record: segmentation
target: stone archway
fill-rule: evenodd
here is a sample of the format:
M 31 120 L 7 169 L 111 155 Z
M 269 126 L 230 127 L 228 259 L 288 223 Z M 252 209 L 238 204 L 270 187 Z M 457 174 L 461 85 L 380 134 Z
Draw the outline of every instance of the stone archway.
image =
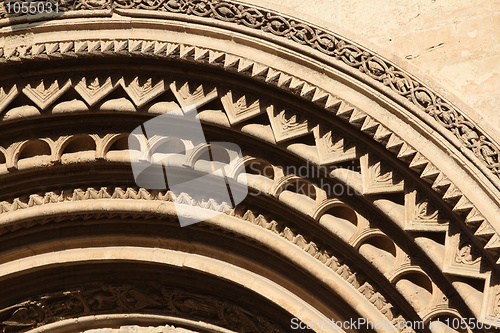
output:
M 287 331 L 294 316 L 306 322 L 322 322 L 326 317 L 341 321 L 361 317 L 376 323 L 392 323 L 391 327 L 352 327 L 343 331 L 420 332 L 434 327 L 412 329 L 398 323 L 477 318 L 498 318 L 498 187 L 498 149 L 491 138 L 458 109 L 402 69 L 334 33 L 263 9 L 216 1 L 170 2 L 97 2 L 77 1 L 61 17 L 43 17 L 25 30 L 22 17 L 10 19 L 19 26 L 1 49 L 0 118 L 1 231 L 3 260 L 0 268 L 2 289 L 1 318 L 4 331 L 89 329 L 93 327 L 150 326 L 170 325 L 194 331 Z M 176 225 L 173 203 L 206 207 L 206 203 L 197 202 L 168 191 L 152 191 L 134 185 L 125 135 L 139 124 L 171 109 L 195 104 L 210 141 L 233 141 L 242 147 L 250 174 L 250 195 L 239 207 L 187 229 Z

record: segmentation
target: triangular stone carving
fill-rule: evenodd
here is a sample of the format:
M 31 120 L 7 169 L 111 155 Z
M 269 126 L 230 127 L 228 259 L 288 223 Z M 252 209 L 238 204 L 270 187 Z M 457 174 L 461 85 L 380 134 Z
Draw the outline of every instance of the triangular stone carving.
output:
M 1 112 L 16 98 L 19 93 L 19 89 L 18 91 L 17 85 L 14 84 L 13 86 L 9 88 L 5 87 L 0 87 L 0 112 Z
M 265 112 L 265 107 L 262 102 L 262 101 L 247 94 L 240 92 L 232 90 L 227 90 L 222 93 L 221 101 L 223 105 L 230 123 L 234 125 L 248 119 Z
M 318 125 L 313 131 L 316 139 L 316 144 L 321 165 L 343 162 L 355 159 L 356 157 L 356 150 L 355 145 L 345 134 L 340 131 L 334 131 Z
M 405 223 L 404 228 L 405 230 L 420 231 L 446 231 L 448 227 L 449 222 L 444 213 L 443 213 L 433 204 L 432 200 L 416 189 L 410 186 L 406 186 L 405 191 Z
M 267 111 L 276 142 L 280 142 L 308 134 L 310 131 L 310 125 L 308 119 L 303 115 L 295 111 L 279 106 L 272 105 L 267 108 Z
M 188 82 L 184 81 L 178 81 L 171 83 L 170 87 L 174 95 L 178 101 L 183 108 L 194 107 L 198 108 L 214 100 L 218 96 L 216 88 L 205 84 Z
M 463 276 L 475 277 L 479 278 L 490 274 L 481 267 L 482 256 L 481 253 L 475 244 L 472 243 L 459 229 L 455 224 L 450 224 L 446 237 L 445 244 L 445 256 L 443 268 L 443 272 Z
M 41 80 L 31 83 L 27 84 L 25 88 L 23 88 L 23 93 L 29 98 L 38 106 L 43 110 L 53 103 L 68 90 L 71 86 L 71 81 L 67 80 L 66 82 L 57 80 L 45 80 L 41 79 Z
M 366 154 L 360 158 L 360 162 L 363 184 L 363 193 L 368 194 L 387 193 L 402 192 L 404 189 L 404 184 L 403 179 L 400 174 L 395 171 L 391 166 L 373 154 Z
M 110 76 L 104 75 L 106 76 L 92 76 L 84 77 L 76 84 L 74 88 L 82 97 L 89 106 L 93 106 L 114 90 L 118 85 L 118 79 L 114 79 Z
M 162 94 L 167 89 L 167 85 L 163 79 L 148 78 L 144 80 L 139 79 L 139 77 L 136 77 L 132 79 L 125 79 L 120 82 L 122 86 L 137 107 L 141 107 L 150 101 Z

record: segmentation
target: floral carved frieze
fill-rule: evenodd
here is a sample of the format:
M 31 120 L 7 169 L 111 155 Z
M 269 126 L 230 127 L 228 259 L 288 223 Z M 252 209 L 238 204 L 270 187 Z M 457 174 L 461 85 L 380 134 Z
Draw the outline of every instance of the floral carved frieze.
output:
M 498 177 L 500 177 L 500 148 L 483 133 L 463 113 L 426 85 L 387 60 L 383 59 L 372 52 L 350 42 L 338 35 L 310 24 L 271 11 L 240 4 L 217 0 L 93 0 L 51 0 L 59 5 L 60 14 L 70 11 L 103 10 L 116 11 L 126 15 L 127 10 L 142 10 L 187 15 L 233 23 L 274 35 L 314 49 L 363 73 L 393 92 L 409 101 L 419 108 L 422 112 L 432 117 L 442 126 L 453 133 L 467 149 L 470 149 L 479 160 Z M 26 15 L 21 12 L 17 13 L 8 13 L 5 3 L 0 4 L 0 19 Z M 10 55 L 0 48 L 0 58 L 8 59 Z M 51 19 L 58 15 L 47 15 Z M 21 0 L 12 0 L 11 3 Z
M 227 301 L 208 296 L 171 288 L 153 282 L 149 283 L 145 282 L 134 284 L 129 281 L 125 284 L 115 282 L 111 284 L 99 283 L 88 284 L 64 291 L 42 295 L 38 298 L 25 301 L 0 310 L 0 326 L 3 332 L 22 332 L 65 319 L 98 314 L 129 313 L 160 314 L 195 319 L 240 332 L 285 332 L 265 318 L 256 316 L 244 309 Z

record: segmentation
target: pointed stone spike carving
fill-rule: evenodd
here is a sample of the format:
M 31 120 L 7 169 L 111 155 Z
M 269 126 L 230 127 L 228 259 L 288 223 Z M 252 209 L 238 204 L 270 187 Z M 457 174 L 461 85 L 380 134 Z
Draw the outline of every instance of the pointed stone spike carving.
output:
M 270 69 L 268 66 L 259 64 L 254 64 L 251 75 L 254 78 L 264 80 L 267 78 L 268 73 Z
M 157 44 L 153 41 L 147 41 L 143 43 L 142 47 L 141 52 L 145 54 L 153 54 L 155 49 L 155 44 Z
M 11 87 L 7 88 L 9 86 L 6 86 L 0 87 L 0 113 L 18 96 L 19 92 L 17 85 L 13 84 Z
M 467 216 L 465 220 L 466 225 L 470 227 L 475 229 L 477 226 L 478 225 L 483 223 L 484 222 L 484 218 L 476 208 L 472 208 L 472 209 Z
M 209 60 L 208 60 L 210 64 L 216 64 L 223 65 L 225 60 L 226 54 L 222 52 L 218 52 L 216 51 L 210 50 L 209 55 Z
M 460 214 L 466 214 L 470 211 L 472 210 L 473 206 L 471 202 L 464 196 L 462 196 L 455 206 L 454 206 L 452 210 Z
M 281 74 L 282 73 L 278 71 L 271 68 L 270 67 L 265 80 L 266 82 L 274 85 L 278 85 Z
M 259 99 L 235 90 L 226 90 L 220 92 L 221 96 L 221 101 L 223 105 L 225 111 L 231 124 L 236 124 L 260 114 L 266 112 L 266 108 L 262 101 Z
M 180 48 L 180 52 L 179 54 L 181 59 L 195 58 L 194 57 L 195 51 L 195 47 L 193 46 L 183 45 L 181 44 Z
M 254 62 L 246 59 L 242 59 L 239 61 L 239 65 L 237 69 L 239 73 L 246 73 L 251 74 L 253 70 L 254 64 Z
M 168 43 L 164 42 L 157 42 L 156 41 L 155 46 L 153 53 L 156 55 L 161 56 L 165 54 L 167 50 L 168 47 Z
M 118 53 L 126 51 L 128 48 L 128 40 L 115 40 L 114 43 L 114 52 L 116 52 Z M 75 42 L 75 52 L 77 48 L 77 42 Z
M 101 51 L 100 48 L 101 44 L 100 41 L 89 41 L 88 44 L 88 52 L 91 53 L 99 53 Z
M 432 163 L 428 163 L 427 165 L 422 172 L 420 176 L 420 178 L 429 183 L 430 184 L 432 184 L 434 179 L 440 174 L 440 172 Z
M 210 54 L 209 55 L 209 50 L 200 48 L 195 48 L 194 59 L 197 61 L 208 61 Z
M 141 51 L 142 49 L 142 45 L 143 41 L 141 40 L 129 40 L 128 49 L 129 52 L 132 53 L 137 53 Z
M 400 139 L 397 135 L 393 134 L 389 137 L 389 139 L 386 145 L 386 148 L 390 151 L 397 154 L 398 152 L 399 154 L 400 149 L 404 142 L 404 141 Z
M 49 55 L 57 52 L 58 50 L 59 52 L 59 43 L 55 42 L 57 43 L 45 43 L 45 54 Z
M 361 131 L 368 134 L 373 136 L 376 132 L 380 124 L 372 118 L 368 116 L 367 116 L 363 123 L 361 127 Z
M 448 189 L 451 185 L 451 181 L 442 173 L 439 173 L 432 185 L 432 188 L 437 192 L 443 195 Z
M 483 239 L 490 239 L 492 235 L 496 234 L 495 233 L 494 229 L 491 226 L 487 221 L 484 221 L 476 231 L 474 234 L 476 236 Z
M 168 43 L 168 47 L 167 45 L 165 56 L 169 57 L 178 56 L 180 55 L 181 45 L 174 43 Z
M 278 82 L 278 87 L 285 89 L 289 89 L 290 86 L 292 81 L 292 77 L 286 74 L 282 73 L 281 72 Z
M 358 128 L 360 128 L 364 122 L 364 121 L 367 117 L 366 113 L 363 112 L 355 108 L 349 119 L 349 123 L 354 126 Z
M 386 144 L 392 133 L 386 128 L 382 125 L 379 125 L 373 137 L 377 142 Z
M 500 238 L 498 234 L 496 233 L 495 233 L 488 242 L 485 246 L 485 249 L 495 252 L 497 252 L 499 249 L 500 251 Z
M 77 91 L 87 104 L 92 107 L 100 101 L 106 96 L 110 93 L 115 90 L 118 85 L 120 80 L 117 78 L 113 78 L 109 76 L 85 76 L 87 77 L 82 77 L 74 87 L 75 91 Z
M 292 77 L 289 87 L 290 90 L 295 93 L 300 93 L 306 83 L 302 80 L 295 77 Z
M 225 58 L 224 68 L 227 69 L 238 69 L 240 60 L 240 58 L 233 55 L 227 54 Z
M 354 111 L 354 107 L 353 107 L 348 104 L 344 102 L 342 102 L 336 114 L 339 117 L 345 120 L 349 120 L 351 116 Z
M 335 114 L 337 114 L 338 111 L 342 105 L 343 102 L 339 99 L 338 99 L 331 95 L 328 95 L 328 98 L 324 106 L 325 109 Z
M 320 90 L 321 89 L 316 89 L 314 96 L 312 98 L 312 102 L 319 106 L 324 107 L 330 97 L 330 95 L 324 91 Z
M 407 163 L 411 161 L 413 157 L 416 153 L 417 152 L 415 149 L 405 142 L 402 146 L 398 154 L 397 153 L 397 158 Z
M 410 169 L 411 169 L 417 172 L 421 172 L 426 166 L 428 164 L 428 160 L 419 152 L 417 152 L 413 158 L 409 165 Z
M 307 134 L 313 129 L 310 127 L 309 120 L 304 116 L 295 110 L 291 110 L 287 107 L 283 107 L 274 105 L 267 107 L 267 111 L 276 142 L 281 142 Z
M 76 53 L 80 53 L 87 52 L 88 50 L 88 42 L 86 41 L 75 41 L 75 51 Z
M 303 86 L 301 91 L 300 94 L 301 97 L 307 100 L 311 100 L 315 94 L 316 92 L 316 88 L 306 83 Z
M 38 55 L 43 53 L 45 49 L 45 45 L 43 44 L 35 44 L 34 46 L 33 44 L 32 50 L 31 52 L 33 56 L 37 56 Z M 76 44 L 75 47 L 75 51 L 77 51 L 78 44 Z
M 28 83 L 22 91 L 29 98 L 38 106 L 43 110 L 53 103 L 67 91 L 71 86 L 71 82 L 69 79 L 65 81 L 59 81 L 58 79 L 50 80 L 41 80 L 36 82 Z
M 458 187 L 457 187 L 452 183 L 448 188 L 446 192 L 443 196 L 443 200 L 444 200 L 449 203 L 452 204 L 456 203 L 460 198 L 462 196 L 462 192 L 460 191 Z
M 164 79 L 160 79 L 148 78 L 143 81 L 138 78 L 140 77 L 136 77 L 132 79 L 124 79 L 119 82 L 137 107 L 141 107 L 152 100 L 160 95 L 165 92 L 170 82 L 165 83 Z

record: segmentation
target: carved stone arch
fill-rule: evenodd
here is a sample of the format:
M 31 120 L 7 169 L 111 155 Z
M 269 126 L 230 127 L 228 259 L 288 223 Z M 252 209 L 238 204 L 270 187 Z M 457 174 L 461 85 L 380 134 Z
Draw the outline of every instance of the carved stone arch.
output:
M 116 271 L 124 274 L 140 246 L 151 254 L 138 260 L 137 273 L 142 278 L 151 270 L 160 282 L 156 254 L 171 252 L 172 263 L 185 278 L 191 266 L 180 259 L 197 251 L 213 249 L 195 275 L 202 280 L 204 270 L 213 276 L 206 281 L 220 285 L 249 298 L 244 302 L 223 292 L 220 299 L 205 285 L 195 296 L 205 316 L 195 317 L 210 325 L 238 331 L 290 330 L 290 318 L 316 321 L 326 317 L 341 320 L 359 317 L 392 323 L 392 328 L 372 328 L 383 333 L 421 331 L 398 328 L 398 322 L 431 320 L 443 316 L 497 320 L 500 314 L 498 297 L 499 213 L 498 144 L 482 128 L 430 87 L 392 63 L 333 32 L 265 9 L 220 1 L 92 2 L 82 0 L 64 4 L 64 16 L 35 16 L 29 29 L 22 25 L 28 17 L 10 18 L 14 31 L 0 41 L 0 150 L 6 152 L 6 168 L 1 170 L 0 221 L 5 259 L 0 282 L 6 286 L 19 276 L 24 288 L 5 289 L 0 317 L 4 330 L 26 331 L 89 315 L 143 313 L 153 325 L 177 324 L 196 331 L 196 324 L 158 317 L 146 308 L 161 301 L 144 296 L 152 291 L 136 291 L 112 274 L 89 287 L 82 278 L 70 283 L 63 270 L 66 264 L 80 272 L 106 272 L 102 265 L 93 265 L 93 256 L 107 263 L 120 262 Z M 211 141 L 230 141 L 241 145 L 247 162 L 262 161 L 274 171 L 249 184 L 252 195 L 239 207 L 189 229 L 180 229 L 172 220 L 174 203 L 224 211 L 223 202 L 201 201 L 169 191 L 152 191 L 134 186 L 128 154 L 107 154 L 112 144 L 148 119 L 180 107 L 188 108 L 194 105 Z M 56 142 L 66 136 L 89 135 L 96 140 L 95 159 L 84 159 L 76 153 L 73 163 L 60 163 L 61 154 L 52 153 L 52 159 L 17 169 L 13 151 L 34 138 Z M 430 278 L 433 296 L 424 305 L 414 306 L 411 293 L 400 292 L 395 284 L 412 269 Z M 359 247 L 376 236 L 392 244 L 396 253 L 393 266 L 381 270 Z M 68 300 L 77 285 L 99 291 L 90 302 L 105 307 L 88 309 L 85 301 Z M 28 283 L 30 277 L 52 273 L 60 277 L 61 285 L 41 286 Z M 111 225 L 101 247 L 91 241 L 94 229 L 104 228 Z M 176 243 L 172 235 L 184 235 L 191 231 L 199 238 L 196 247 L 185 240 Z M 220 316 L 220 304 L 231 304 L 234 322 Z M 266 310 L 280 312 L 276 322 L 251 305 L 252 300 Z M 209 262 L 217 259 L 236 269 L 211 270 Z M 238 283 L 243 267 L 254 276 L 251 284 Z M 168 220 L 169 234 L 154 234 L 161 224 L 147 222 Z M 366 253 L 376 254 L 386 246 L 373 241 Z M 119 297 L 126 292 L 134 306 L 119 306 Z M 307 196 L 291 183 L 310 186 L 314 195 Z M 274 294 L 263 287 L 276 283 L 283 293 Z M 159 312 L 173 311 L 167 297 Z M 133 238 L 142 228 L 151 232 L 142 239 Z M 37 254 L 49 265 L 36 269 Z M 33 253 L 19 248 L 14 240 L 29 246 Z M 83 249 L 76 252 L 77 240 L 79 234 Z M 85 311 L 70 311 L 77 302 Z M 253 256 L 228 245 L 247 248 Z M 116 258 L 110 254 L 113 246 L 119 247 Z M 218 244 L 208 244 L 209 237 L 222 241 Z M 249 316 L 263 326 L 251 326 Z M 113 327 L 131 323 L 117 320 Z M 352 192 L 335 193 L 338 187 Z M 431 326 L 420 329 L 425 332 L 435 329 Z M 46 300 L 57 299 L 58 307 Z M 272 263 L 284 271 L 270 269 Z M 88 37 L 89 26 L 96 35 Z M 20 269 L 21 261 L 30 269 Z M 18 78 L 18 71 L 29 73 Z

